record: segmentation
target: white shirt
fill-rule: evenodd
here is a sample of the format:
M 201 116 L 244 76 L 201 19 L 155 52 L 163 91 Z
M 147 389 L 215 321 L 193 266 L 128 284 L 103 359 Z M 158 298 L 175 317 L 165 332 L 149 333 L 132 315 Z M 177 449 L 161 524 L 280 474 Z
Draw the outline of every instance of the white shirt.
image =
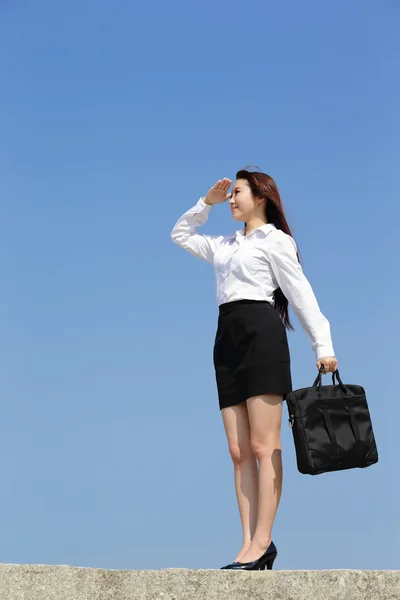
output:
M 294 239 L 271 223 L 266 224 L 253 230 L 246 236 L 244 227 L 229 235 L 202 235 L 197 232 L 198 227 L 207 221 L 212 206 L 205 203 L 202 196 L 196 204 L 181 216 L 172 229 L 171 238 L 178 245 L 192 254 L 214 265 L 217 301 L 218 305 L 228 302 L 244 299 L 265 300 L 274 303 L 273 293 L 279 286 L 288 300 L 311 343 L 317 359 L 335 355 L 332 342 L 329 321 L 321 312 L 312 288 L 304 273 L 296 255 L 297 247 Z

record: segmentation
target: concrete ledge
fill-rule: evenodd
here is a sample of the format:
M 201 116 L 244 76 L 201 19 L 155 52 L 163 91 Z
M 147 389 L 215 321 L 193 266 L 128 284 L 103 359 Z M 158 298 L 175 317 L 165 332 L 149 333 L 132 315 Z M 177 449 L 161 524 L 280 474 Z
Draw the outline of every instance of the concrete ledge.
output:
M 184 569 L 171 568 L 156 570 L 112 570 L 64 565 L 34 565 L 0 564 L 0 599 L 7 600 L 242 600 L 258 598 L 264 600 L 388 600 L 400 599 L 400 570 L 377 571 L 348 570 L 292 571 L 233 572 L 228 570 Z

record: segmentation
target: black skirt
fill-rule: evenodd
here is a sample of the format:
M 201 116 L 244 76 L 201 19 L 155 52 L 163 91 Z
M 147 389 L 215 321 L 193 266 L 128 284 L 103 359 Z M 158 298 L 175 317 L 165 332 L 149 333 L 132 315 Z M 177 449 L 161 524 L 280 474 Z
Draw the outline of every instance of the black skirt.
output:
M 220 409 L 238 404 L 253 396 L 264 394 L 281 394 L 285 400 L 287 394 L 292 391 L 292 384 L 290 364 L 290 354 L 285 326 L 273 305 L 267 301 L 245 299 L 221 304 L 219 308 L 218 325 L 214 345 L 213 356 Z

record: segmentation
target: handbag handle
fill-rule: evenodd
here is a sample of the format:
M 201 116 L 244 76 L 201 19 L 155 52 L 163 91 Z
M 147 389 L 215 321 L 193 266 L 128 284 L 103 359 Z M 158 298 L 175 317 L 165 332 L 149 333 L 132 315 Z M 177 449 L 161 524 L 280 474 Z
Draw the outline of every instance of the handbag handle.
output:
M 320 393 L 320 389 L 322 381 L 321 375 L 323 374 L 324 369 L 324 365 L 321 365 L 317 376 L 315 380 L 314 379 L 313 387 L 316 386 L 318 387 L 318 393 Z M 332 381 L 334 386 L 335 384 L 335 375 L 336 375 L 338 382 L 338 383 L 344 392 L 347 393 L 346 387 L 344 385 L 340 377 L 338 369 L 336 369 L 332 374 Z

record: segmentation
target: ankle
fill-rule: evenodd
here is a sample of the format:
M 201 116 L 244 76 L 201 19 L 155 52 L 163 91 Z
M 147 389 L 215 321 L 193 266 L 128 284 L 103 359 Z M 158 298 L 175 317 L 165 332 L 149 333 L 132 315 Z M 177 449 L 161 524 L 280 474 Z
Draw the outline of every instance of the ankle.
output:
M 268 548 L 272 541 L 272 535 L 271 537 L 259 536 L 254 536 L 252 540 L 252 544 L 259 546 L 261 548 Z

